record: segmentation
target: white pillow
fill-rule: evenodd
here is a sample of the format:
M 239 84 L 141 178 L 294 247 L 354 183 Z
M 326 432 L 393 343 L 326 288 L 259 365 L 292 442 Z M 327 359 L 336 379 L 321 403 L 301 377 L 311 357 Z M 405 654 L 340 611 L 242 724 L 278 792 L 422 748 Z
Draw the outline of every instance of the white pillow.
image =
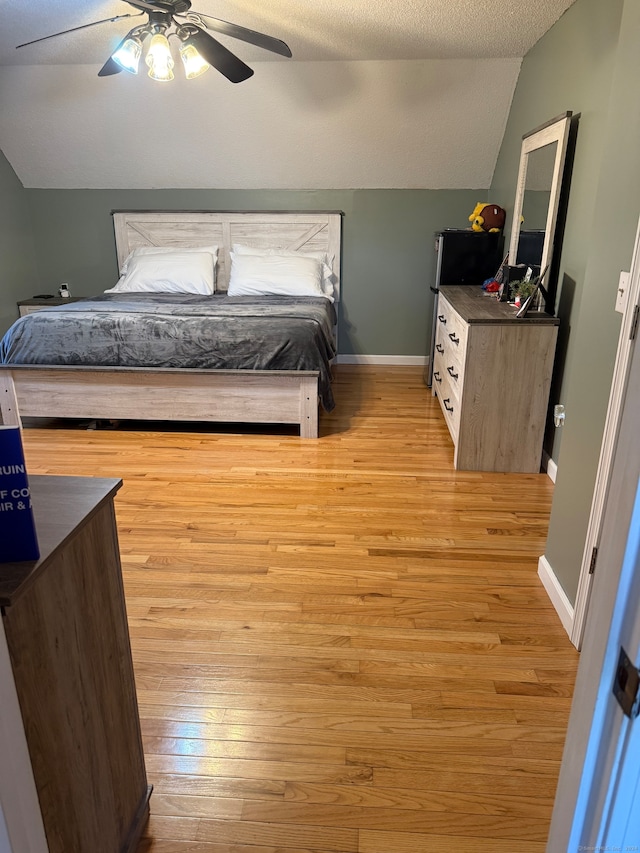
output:
M 247 295 L 326 296 L 322 288 L 322 263 L 314 258 L 298 256 L 266 255 L 259 256 L 237 254 L 232 251 L 231 256 L 232 262 L 228 292 L 230 296 Z
M 334 289 L 333 285 L 335 278 L 331 268 L 333 261 L 333 257 L 329 258 L 328 253 L 321 251 L 316 251 L 302 252 L 280 248 L 253 247 L 242 244 L 234 244 L 232 250 L 235 254 L 242 255 L 267 256 L 299 257 L 308 257 L 316 259 L 322 263 L 322 288 L 325 295 L 332 298 L 334 294 Z
M 132 258 L 142 255 L 181 253 L 202 253 L 206 252 L 212 255 L 214 268 L 217 261 L 218 249 L 218 245 L 208 245 L 210 246 L 192 247 L 170 247 L 172 246 L 163 247 L 153 246 L 136 248 L 129 254 L 123 263 L 119 271 L 119 275 L 121 276 L 127 273 L 129 264 Z
M 184 293 L 210 295 L 214 293 L 214 274 L 210 252 L 173 252 L 167 253 L 154 253 L 135 256 L 129 261 L 127 271 L 113 288 L 105 291 L 106 293 L 121 292 L 149 292 Z

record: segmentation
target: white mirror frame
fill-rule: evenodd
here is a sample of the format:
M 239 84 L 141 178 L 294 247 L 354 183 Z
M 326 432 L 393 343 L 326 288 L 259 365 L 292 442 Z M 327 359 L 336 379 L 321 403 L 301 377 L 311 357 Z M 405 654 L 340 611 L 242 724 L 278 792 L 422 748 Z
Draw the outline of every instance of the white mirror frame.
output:
M 521 220 L 525 191 L 529 154 L 556 141 L 557 147 L 554 163 L 549 205 L 547 213 L 544 241 L 541 262 L 541 271 L 551 264 L 553 254 L 555 230 L 572 113 L 568 111 L 523 136 L 519 169 L 514 206 L 509 251 L 510 264 L 515 264 L 521 227 Z M 548 273 L 543 284 L 548 290 Z

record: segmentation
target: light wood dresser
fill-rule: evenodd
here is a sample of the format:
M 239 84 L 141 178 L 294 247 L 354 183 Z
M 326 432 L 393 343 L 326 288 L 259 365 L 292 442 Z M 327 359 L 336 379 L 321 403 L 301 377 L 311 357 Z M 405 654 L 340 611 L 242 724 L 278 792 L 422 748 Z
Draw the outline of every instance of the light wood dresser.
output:
M 443 286 L 439 291 L 436 343 L 434 362 L 433 393 L 437 395 L 455 447 L 454 465 L 457 469 L 504 472 L 536 473 L 540 471 L 543 442 L 559 320 L 541 312 L 531 313 L 521 320 L 515 317 L 517 309 L 486 294 L 479 286 Z
M 134 853 L 147 818 L 150 788 L 147 784 L 123 590 L 113 499 L 122 481 L 77 477 L 31 476 L 30 485 L 41 557 L 37 562 L 0 564 L 0 604 L 5 635 L 49 851 L 53 853 Z

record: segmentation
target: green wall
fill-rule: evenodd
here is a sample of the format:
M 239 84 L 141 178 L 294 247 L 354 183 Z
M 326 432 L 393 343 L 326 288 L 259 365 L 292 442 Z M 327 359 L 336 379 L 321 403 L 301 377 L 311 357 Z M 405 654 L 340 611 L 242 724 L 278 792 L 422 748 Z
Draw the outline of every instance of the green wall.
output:
M 589 233 L 595 210 L 595 194 L 604 153 L 608 106 L 624 0 L 613 0 L 605 6 L 594 0 L 578 0 L 526 56 L 522 66 L 492 184 L 492 197 L 508 209 L 507 219 L 510 226 L 522 135 L 555 116 L 570 110 L 578 117 L 577 137 L 558 281 L 558 296 L 556 311 L 561 320 L 551 403 L 565 402 L 565 379 L 576 353 L 573 338 L 573 331 L 578 321 L 587 258 L 590 247 Z M 562 430 L 554 430 L 550 423 L 544 447 L 552 458 L 558 463 Z M 602 337 L 608 341 L 617 339 L 619 318 L 609 304 Z
M 35 252 L 26 192 L 7 160 L 0 150 L 0 328 L 4 331 L 18 316 L 16 305 L 18 299 L 33 296 L 39 289 L 36 267 Z
M 433 233 L 445 227 L 467 227 L 470 214 L 483 191 L 374 190 L 274 191 L 217 190 L 47 190 L 27 189 L 34 230 L 43 291 L 55 293 L 61 281 L 68 282 L 72 295 L 83 296 L 94 295 L 113 285 L 118 278 L 111 210 L 176 210 L 338 210 L 343 212 L 342 303 L 340 311 L 339 344 L 340 354 L 426 356 L 428 349 L 431 321 L 432 296 L 429 289 L 435 270 Z
M 575 328 L 574 353 L 565 374 L 563 398 L 567 408 L 567 420 L 553 505 L 546 556 L 571 601 L 575 601 L 583 545 L 586 534 L 619 332 L 620 315 L 613 311 L 620 270 L 629 270 L 640 211 L 640 113 L 637 102 L 637 82 L 640 77 L 640 53 L 638 42 L 640 30 L 640 4 L 635 0 L 625 0 L 608 113 L 603 119 L 605 128 L 604 151 L 594 195 L 593 214 L 585 235 L 586 263 L 579 318 Z
M 522 68 L 492 186 L 492 197 L 498 202 L 513 197 L 521 134 L 568 109 L 579 115 L 575 154 L 560 269 L 557 308 L 561 326 L 551 403 L 562 402 L 566 407 L 566 425 L 560 430 L 549 429 L 547 448 L 559 467 L 545 556 L 572 604 L 575 600 L 620 327 L 620 315 L 613 311 L 620 270 L 629 270 L 640 208 L 640 139 L 637 100 L 637 82 L 640 66 L 637 40 L 640 27 L 638 4 L 633 0 L 611 0 L 605 5 L 596 0 L 578 0 L 526 57 Z

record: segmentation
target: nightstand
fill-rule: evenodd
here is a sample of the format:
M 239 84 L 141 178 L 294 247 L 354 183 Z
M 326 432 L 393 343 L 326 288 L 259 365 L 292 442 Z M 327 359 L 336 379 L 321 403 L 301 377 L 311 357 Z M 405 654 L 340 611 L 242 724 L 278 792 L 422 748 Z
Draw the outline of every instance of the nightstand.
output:
M 80 297 L 53 297 L 48 299 L 38 298 L 33 298 L 17 302 L 20 317 L 24 316 L 47 307 L 57 306 L 76 301 L 80 301 Z

